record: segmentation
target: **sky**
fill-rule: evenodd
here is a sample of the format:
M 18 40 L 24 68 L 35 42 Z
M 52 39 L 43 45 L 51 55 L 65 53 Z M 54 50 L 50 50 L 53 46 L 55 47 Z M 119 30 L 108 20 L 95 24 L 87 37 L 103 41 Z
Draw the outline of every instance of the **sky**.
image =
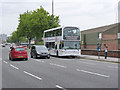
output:
M 120 0 L 54 0 L 54 15 L 59 16 L 60 18 L 60 25 L 63 26 L 75 26 L 79 27 L 81 31 L 85 30 L 102 26 L 116 23 L 118 18 L 118 1 Z M 41 6 L 51 14 L 52 14 L 52 0 L 0 0 L 0 33 L 3 33 L 9 35 L 14 31 L 16 30 L 18 25 L 19 15 L 22 14 L 28 10 L 29 11 L 35 10 Z

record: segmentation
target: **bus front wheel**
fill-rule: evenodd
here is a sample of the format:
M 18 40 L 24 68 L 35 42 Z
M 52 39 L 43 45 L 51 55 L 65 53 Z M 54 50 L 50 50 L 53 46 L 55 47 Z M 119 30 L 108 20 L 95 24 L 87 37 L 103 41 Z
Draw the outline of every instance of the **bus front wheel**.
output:
M 58 50 L 57 52 L 57 57 L 59 57 Z

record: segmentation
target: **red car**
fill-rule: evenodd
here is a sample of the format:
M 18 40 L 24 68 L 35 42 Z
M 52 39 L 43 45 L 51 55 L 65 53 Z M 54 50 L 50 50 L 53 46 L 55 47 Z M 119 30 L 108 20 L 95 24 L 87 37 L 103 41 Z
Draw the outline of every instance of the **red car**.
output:
M 9 55 L 9 60 L 19 59 L 23 59 L 28 60 L 28 55 L 26 49 L 23 47 L 19 46 L 17 47 L 11 47 L 11 49 Z

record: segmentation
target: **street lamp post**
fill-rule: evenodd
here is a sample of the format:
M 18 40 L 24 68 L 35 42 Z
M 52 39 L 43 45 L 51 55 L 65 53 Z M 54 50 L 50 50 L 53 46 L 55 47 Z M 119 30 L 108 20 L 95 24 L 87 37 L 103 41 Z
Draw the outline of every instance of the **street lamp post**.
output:
M 52 26 L 54 29 L 54 1 L 52 0 L 52 24 L 53 22 Z

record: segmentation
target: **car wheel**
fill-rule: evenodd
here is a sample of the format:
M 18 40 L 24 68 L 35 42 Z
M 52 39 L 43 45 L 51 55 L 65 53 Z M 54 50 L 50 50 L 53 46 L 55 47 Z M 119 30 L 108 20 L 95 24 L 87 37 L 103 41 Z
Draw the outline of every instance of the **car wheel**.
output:
M 50 57 L 46 57 L 49 59 L 50 59 Z
M 25 58 L 26 62 L 28 59 L 29 58 Z
M 12 61 L 15 59 L 11 58 L 11 62 Z
M 37 55 L 36 55 L 32 58 L 37 59 Z
M 31 57 L 32 58 L 33 58 L 32 54 Z
M 11 60 L 11 57 L 9 55 L 9 60 Z

